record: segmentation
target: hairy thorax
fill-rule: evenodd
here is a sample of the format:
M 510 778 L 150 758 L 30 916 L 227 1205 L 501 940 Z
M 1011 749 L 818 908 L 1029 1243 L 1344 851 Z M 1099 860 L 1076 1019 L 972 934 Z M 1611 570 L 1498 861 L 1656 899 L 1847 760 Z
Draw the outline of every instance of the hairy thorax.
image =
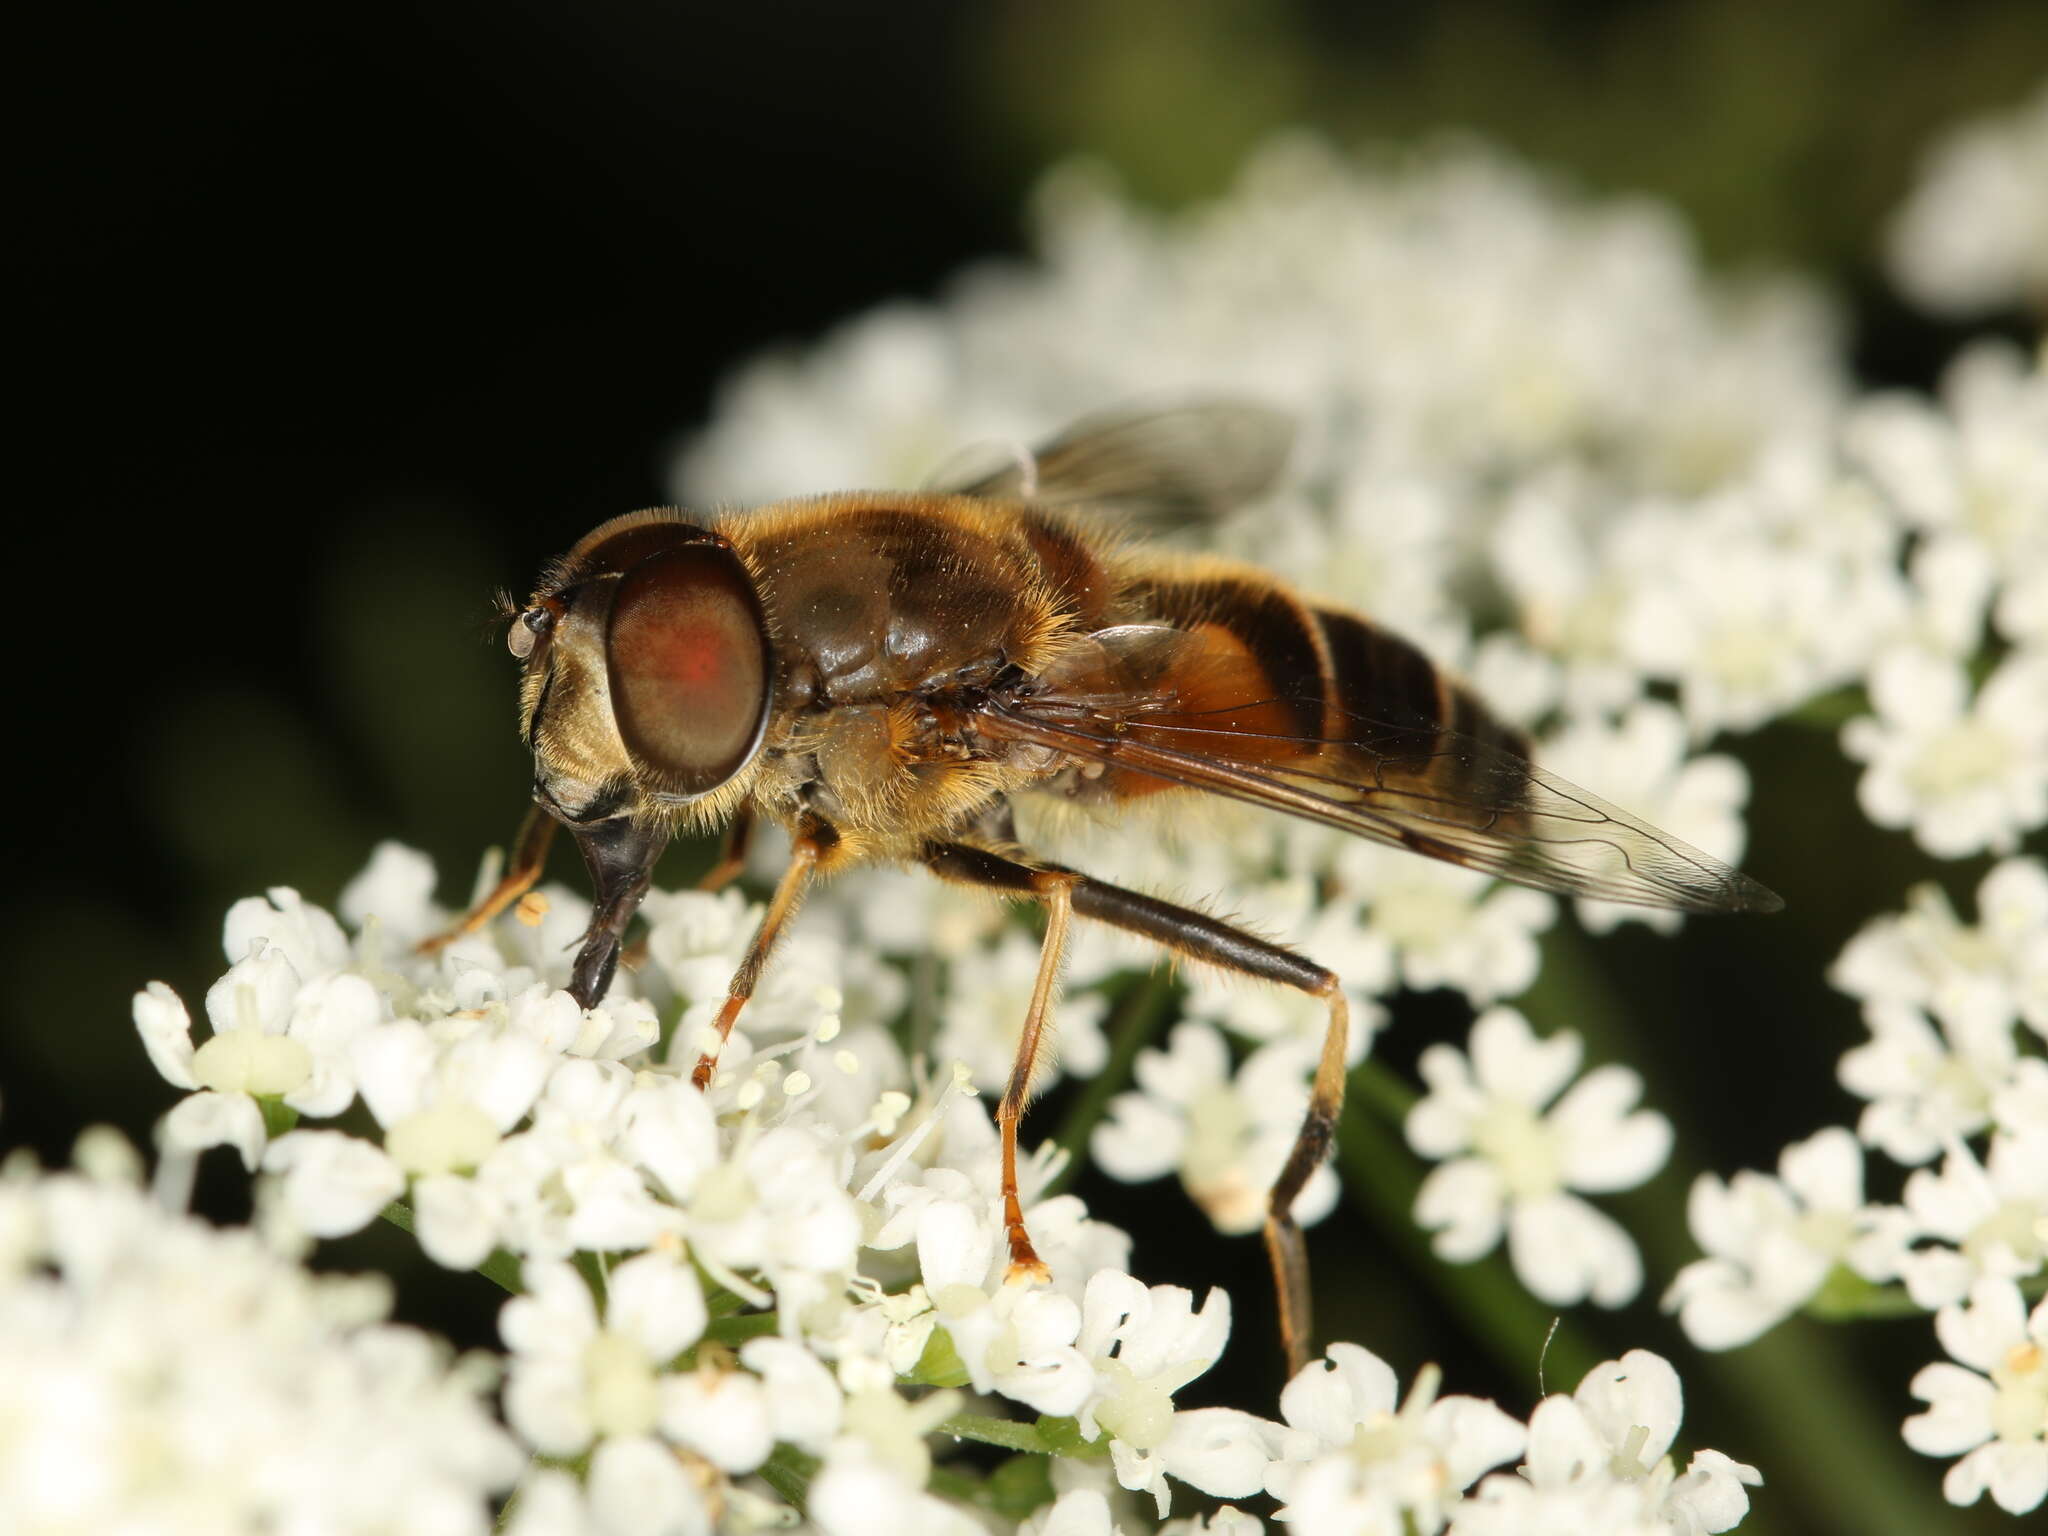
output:
M 1101 568 L 1061 523 L 969 498 L 874 494 L 824 498 L 767 509 L 725 524 L 759 583 L 776 653 L 779 690 L 754 799 L 763 812 L 787 823 L 810 811 L 838 828 L 850 854 L 898 855 L 971 819 L 998 796 L 1041 777 L 1050 768 L 1042 752 L 994 747 L 975 738 L 968 723 L 974 702 L 1013 679 L 1038 675 L 1098 619 L 1087 577 Z

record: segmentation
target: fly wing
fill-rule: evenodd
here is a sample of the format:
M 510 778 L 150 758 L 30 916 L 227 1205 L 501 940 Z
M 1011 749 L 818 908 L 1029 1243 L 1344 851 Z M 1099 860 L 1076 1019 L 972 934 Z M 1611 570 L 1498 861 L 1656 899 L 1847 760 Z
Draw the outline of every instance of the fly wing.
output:
M 1621 903 L 1699 912 L 1771 912 L 1783 906 L 1778 896 L 1740 872 L 1515 754 L 1426 720 L 1377 719 L 1334 709 L 1335 729 L 1310 737 L 1273 727 L 1274 707 L 1305 701 L 1253 697 L 1217 702 L 1214 687 L 1199 691 L 1199 706 L 1175 698 L 1157 626 L 1130 626 L 1128 631 L 1144 654 L 1144 681 L 1120 701 L 1108 698 L 1100 680 L 1132 673 L 1109 631 L 1111 661 L 1090 660 L 1086 677 L 990 699 L 976 722 L 984 736 L 1046 747 L 1070 760 L 1103 765 L 1103 792 L 1126 799 L 1167 787 L 1196 789 L 1268 808 L 1536 888 Z M 1200 636 L 1181 633 L 1185 662 L 1199 661 Z
M 929 490 L 1062 507 L 1086 505 L 1120 513 L 1135 523 L 1154 531 L 1212 520 L 1262 495 L 1277 482 L 1294 440 L 1294 422 L 1282 412 L 1244 401 L 1215 400 L 1150 411 L 1108 412 L 1086 417 L 1032 450 L 971 448 L 941 468 L 926 485 Z

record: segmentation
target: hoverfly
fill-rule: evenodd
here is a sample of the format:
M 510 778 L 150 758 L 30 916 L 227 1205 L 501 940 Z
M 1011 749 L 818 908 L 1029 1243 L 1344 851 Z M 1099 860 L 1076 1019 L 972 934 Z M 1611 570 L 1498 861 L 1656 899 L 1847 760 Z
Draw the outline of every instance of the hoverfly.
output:
M 1047 916 L 1040 966 L 1001 1105 L 1002 1193 L 1012 1276 L 1044 1275 L 1023 1218 L 1016 1175 L 1016 1136 L 1044 1041 L 1070 918 L 1079 915 L 1144 935 L 1184 958 L 1301 990 L 1326 1004 L 1329 1018 L 1304 1127 L 1270 1195 L 1265 1231 L 1291 1369 L 1308 1359 L 1307 1253 L 1290 1207 L 1327 1150 L 1343 1097 L 1348 1008 L 1333 971 L 1216 918 L 1033 856 L 1017 840 L 1011 797 L 1047 794 L 1107 809 L 1187 790 L 1219 794 L 1549 891 L 1700 912 L 1775 911 L 1779 899 L 1751 879 L 1531 764 L 1527 740 L 1407 641 L 1356 614 L 1313 602 L 1249 565 L 1165 552 L 1123 532 L 1130 521 L 1208 514 L 1252 499 L 1275 479 L 1292 443 L 1286 419 L 1248 404 L 1214 403 L 1086 420 L 1016 463 L 933 491 L 837 493 L 700 519 L 666 508 L 605 522 L 548 569 L 508 633 L 522 667 L 521 726 L 535 763 L 535 802 L 504 878 L 456 932 L 476 928 L 535 883 L 558 822 L 576 839 L 593 881 L 595 912 L 574 965 L 572 991 L 585 1007 L 603 997 L 656 860 L 675 832 L 729 827 L 714 885 L 738 872 L 748 829 L 763 817 L 787 828 L 793 851 L 713 1027 L 724 1041 L 808 884 L 865 860 L 919 863 L 940 878 L 1043 904 Z M 694 1066 L 700 1089 L 715 1070 L 716 1044 Z

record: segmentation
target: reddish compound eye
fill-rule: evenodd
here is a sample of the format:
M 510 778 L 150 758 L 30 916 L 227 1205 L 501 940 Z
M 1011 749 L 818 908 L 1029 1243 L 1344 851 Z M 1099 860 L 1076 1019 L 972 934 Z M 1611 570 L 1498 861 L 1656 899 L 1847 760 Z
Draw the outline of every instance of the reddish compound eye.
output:
M 703 543 L 670 550 L 639 561 L 623 577 L 610 612 L 607 653 L 613 711 L 629 754 L 654 776 L 659 792 L 684 797 L 702 796 L 727 781 L 752 758 L 765 726 L 771 692 L 764 620 L 751 582 L 736 556 L 723 544 Z

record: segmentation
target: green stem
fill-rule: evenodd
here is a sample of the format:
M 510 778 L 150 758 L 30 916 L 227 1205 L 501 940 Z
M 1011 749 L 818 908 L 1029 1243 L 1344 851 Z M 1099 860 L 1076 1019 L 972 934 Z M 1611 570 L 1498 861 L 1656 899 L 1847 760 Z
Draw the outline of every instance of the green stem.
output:
M 1827 1322 L 1842 1322 L 1926 1315 L 1926 1310 L 1913 1302 L 1903 1286 L 1876 1284 L 1838 1265 L 1803 1309 L 1808 1316 Z
M 1931 1310 L 1916 1303 L 1903 1286 L 1871 1282 L 1838 1264 L 1803 1310 L 1806 1315 L 1822 1322 L 1851 1322 L 1929 1316 Z M 2019 1282 L 2022 1295 L 2031 1302 L 2048 1293 L 2048 1273 Z
M 1176 994 L 1170 974 L 1158 968 L 1128 980 L 1114 1006 L 1109 1023 L 1111 1052 L 1103 1069 L 1089 1078 L 1054 1138 L 1069 1155 L 1064 1167 L 1049 1183 L 1041 1198 L 1061 1192 L 1073 1179 L 1086 1159 L 1089 1137 L 1115 1095 L 1129 1085 L 1137 1055 L 1154 1034 Z
M 719 1344 L 737 1344 L 753 1338 L 775 1334 L 779 1328 L 779 1314 L 771 1311 L 724 1317 L 712 1320 L 703 1332 L 706 1339 Z

